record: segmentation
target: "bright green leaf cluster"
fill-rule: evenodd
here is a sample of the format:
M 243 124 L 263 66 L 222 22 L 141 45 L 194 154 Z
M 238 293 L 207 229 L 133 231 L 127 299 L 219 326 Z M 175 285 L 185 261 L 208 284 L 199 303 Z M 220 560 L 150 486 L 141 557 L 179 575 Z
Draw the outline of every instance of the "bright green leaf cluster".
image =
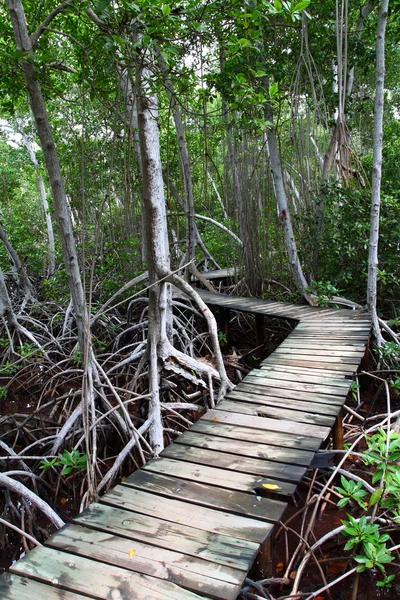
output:
M 364 499 L 367 493 L 363 488 L 363 483 L 359 481 L 356 482 L 351 480 L 346 479 L 344 476 L 341 476 L 341 481 L 342 487 L 336 487 L 335 489 L 343 496 L 336 505 L 339 507 L 344 507 L 352 500 L 358 504 L 361 508 L 366 509 L 367 505 Z
M 75 449 L 70 450 L 72 451 L 65 450 L 56 457 L 50 460 L 43 460 L 40 465 L 40 469 L 47 469 L 51 467 L 64 466 L 61 475 L 65 476 L 76 470 L 85 470 L 87 465 L 87 458 L 86 454 L 82 453 Z

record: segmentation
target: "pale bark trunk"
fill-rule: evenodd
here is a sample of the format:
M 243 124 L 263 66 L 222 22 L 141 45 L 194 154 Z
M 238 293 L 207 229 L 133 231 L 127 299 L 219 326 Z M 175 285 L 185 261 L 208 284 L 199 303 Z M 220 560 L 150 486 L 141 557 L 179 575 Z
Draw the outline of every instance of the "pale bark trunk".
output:
M 370 223 L 370 233 L 368 267 L 367 300 L 367 305 L 372 317 L 373 326 L 378 346 L 382 345 L 384 340 L 380 331 L 376 309 L 377 291 L 378 250 L 379 232 L 379 223 L 381 199 L 380 189 L 381 185 L 382 158 L 383 122 L 384 100 L 385 52 L 385 34 L 389 0 L 382 0 L 379 12 L 376 48 L 376 85 L 374 119 L 373 154 L 372 185 L 372 199 Z
M 20 258 L 10 241 L 4 228 L 0 221 L 0 238 L 6 250 L 9 257 L 12 269 L 16 276 L 19 285 L 21 285 L 23 291 L 26 296 L 34 297 L 35 293 L 33 286 L 29 279 L 24 262 Z
M 221 208 L 224 218 L 227 219 L 228 217 L 224 204 L 218 189 L 214 180 L 210 172 L 208 172 L 208 177 L 211 184 L 214 190 L 217 199 Z
M 195 222 L 195 227 L 196 243 L 200 248 L 204 255 L 205 259 L 210 261 L 214 264 L 217 269 L 219 266 L 212 255 L 211 255 L 203 242 Z M 163 176 L 165 182 L 169 189 L 171 193 L 177 201 L 182 210 L 185 211 L 185 204 L 172 182 L 170 181 L 164 173 Z M 198 218 L 198 215 L 193 215 L 197 218 Z
M 74 308 L 74 313 L 77 326 L 79 342 L 83 354 L 84 346 L 85 329 L 88 321 L 86 311 L 85 297 L 80 274 L 78 259 L 63 179 L 53 138 L 52 132 L 39 82 L 36 76 L 32 59 L 33 50 L 27 27 L 23 6 L 20 0 L 7 0 L 15 37 L 17 50 L 26 53 L 27 59 L 21 60 L 20 64 L 23 72 L 26 87 L 40 142 L 43 150 L 45 163 L 53 196 L 55 211 L 59 227 L 62 244 L 64 261 Z
M 131 75 L 128 68 L 117 64 L 117 69 L 120 88 L 124 95 L 125 107 L 131 142 L 138 161 L 141 180 L 143 176 L 142 158 L 139 135 L 138 114 L 138 91 L 132 84 Z M 142 262 L 145 263 L 147 259 L 146 222 L 145 224 L 143 191 L 141 197 L 141 254 Z
M 267 139 L 271 171 L 276 199 L 280 224 L 283 229 L 286 249 L 293 277 L 297 288 L 301 295 L 310 301 L 310 298 L 306 291 L 308 284 L 305 278 L 301 264 L 298 255 L 288 204 L 286 192 L 284 185 L 283 174 L 275 128 L 272 124 L 267 131 Z M 269 106 L 266 110 L 266 117 L 268 121 L 273 122 L 273 114 L 272 107 Z M 266 90 L 269 87 L 267 83 Z
M 167 68 L 163 57 L 161 51 L 157 48 L 157 59 L 158 65 L 164 77 L 165 87 L 172 112 L 175 126 L 180 158 L 185 194 L 186 239 L 186 251 L 184 261 L 188 263 L 185 269 L 185 280 L 190 281 L 191 274 L 196 275 L 197 270 L 194 265 L 196 241 L 196 230 L 194 216 L 195 213 L 193 191 L 193 184 L 191 174 L 191 170 L 190 157 L 187 145 L 185 131 L 175 91 L 169 78 L 167 72 Z
M 150 443 L 157 455 L 164 447 L 161 411 L 160 388 L 160 369 L 159 358 L 163 353 L 163 346 L 167 341 L 167 321 L 169 317 L 170 285 L 164 282 L 159 282 L 159 271 L 170 270 L 170 262 L 167 233 L 167 225 L 158 127 L 157 122 L 157 97 L 146 95 L 146 83 L 141 84 L 142 95 L 138 100 L 138 120 L 142 163 L 143 185 L 143 197 L 146 226 L 149 281 L 149 333 L 148 344 L 149 366 L 149 389 L 151 396 L 149 411 L 149 417 L 151 424 L 149 431 Z
M 18 324 L 14 313 L 12 307 L 11 302 L 6 285 L 3 273 L 0 268 L 0 319 L 5 319 L 12 329 L 18 328 Z
M 28 152 L 36 172 L 36 179 L 45 216 L 48 239 L 48 250 L 47 273 L 47 277 L 52 277 L 55 272 L 55 246 L 53 226 L 46 192 L 44 182 L 39 170 L 39 164 L 35 152 L 29 139 L 23 136 L 23 142 Z

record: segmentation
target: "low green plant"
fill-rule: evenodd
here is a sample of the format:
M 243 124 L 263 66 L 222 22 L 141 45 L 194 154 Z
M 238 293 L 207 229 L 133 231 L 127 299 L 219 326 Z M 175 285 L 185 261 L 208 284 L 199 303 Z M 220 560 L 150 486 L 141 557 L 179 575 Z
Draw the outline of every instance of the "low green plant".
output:
M 385 485 L 393 484 L 393 477 L 396 478 L 399 473 L 398 461 L 400 461 L 400 434 L 396 432 L 391 432 L 387 440 L 387 432 L 380 428 L 377 433 L 373 435 L 364 437 L 368 448 L 362 453 L 362 459 L 365 464 L 373 466 L 375 469 L 371 479 L 373 484 L 382 481 Z
M 16 364 L 9 361 L 7 361 L 2 365 L 0 367 L 0 376 L 11 376 L 18 372 L 22 367 L 22 365 Z
M 227 345 L 228 342 L 227 335 L 221 331 L 218 331 L 218 338 L 220 346 L 224 346 Z
M 5 399 L 7 397 L 8 393 L 8 388 L 5 386 L 0 386 L 0 399 Z
M 78 347 L 70 356 L 70 360 L 77 365 L 80 365 L 81 363 L 81 353 L 79 348 Z
M 391 380 L 389 384 L 391 389 L 397 394 L 400 394 L 400 377 L 398 376 Z
M 341 481 L 342 487 L 338 487 L 334 488 L 344 497 L 338 501 L 337 506 L 340 507 L 344 507 L 352 500 L 358 504 L 361 508 L 366 509 L 368 505 L 367 504 L 364 499 L 367 494 L 363 486 L 363 482 L 350 480 L 347 479 L 343 476 L 341 476 Z
M 306 289 L 307 292 L 317 297 L 317 304 L 322 307 L 329 306 L 336 306 L 332 301 L 333 296 L 339 295 L 340 291 L 332 284 L 328 281 L 312 281 L 310 285 Z
M 388 323 L 391 327 L 393 327 L 397 329 L 400 329 L 400 316 L 398 316 L 394 318 L 389 320 Z
M 25 358 L 33 355 L 42 354 L 41 350 L 32 344 L 25 342 L 19 346 L 17 350 L 18 354 L 22 357 Z
M 396 366 L 400 364 L 400 345 L 396 342 L 392 342 L 384 342 L 382 346 L 376 348 L 375 351 L 378 356 L 379 361 L 383 361 L 385 363 L 389 366 Z
M 344 548 L 346 550 L 352 550 L 356 549 L 358 553 L 354 555 L 354 560 L 359 564 L 356 568 L 357 572 L 363 572 L 368 569 L 379 568 L 383 574 L 385 571 L 385 566 L 393 561 L 394 557 L 390 553 L 387 548 L 386 543 L 390 538 L 389 534 L 385 533 L 380 533 L 378 524 L 369 522 L 364 515 L 358 520 L 347 514 L 348 519 L 342 521 L 344 528 L 343 535 L 349 538 Z
M 394 560 L 386 545 L 390 538 L 389 534 L 381 532 L 381 524 L 374 522 L 374 515 L 384 512 L 386 519 L 390 519 L 395 523 L 400 523 L 400 470 L 398 465 L 400 460 L 400 433 L 394 432 L 387 433 L 384 429 L 379 429 L 375 434 L 365 436 L 366 450 L 362 451 L 361 458 L 364 464 L 373 468 L 372 479 L 372 484 L 377 486 L 367 499 L 368 493 L 365 489 L 362 481 L 353 481 L 341 476 L 341 487 L 334 488 L 343 496 L 338 503 L 338 507 L 343 507 L 354 501 L 365 513 L 373 506 L 372 518 L 363 513 L 359 520 L 348 514 L 347 519 L 342 521 L 344 527 L 343 534 L 348 540 L 345 546 L 345 550 L 353 551 L 353 557 L 357 564 L 357 572 L 376 568 L 385 574 L 385 566 Z M 376 584 L 380 587 L 390 587 L 395 576 L 389 575 Z
M 47 469 L 52 467 L 63 466 L 61 473 L 61 475 L 68 475 L 74 471 L 85 470 L 87 465 L 87 458 L 86 454 L 80 452 L 76 449 L 72 449 L 71 451 L 65 450 L 56 457 L 49 460 L 42 460 L 40 465 L 40 469 Z
M 349 391 L 353 399 L 357 402 L 358 400 L 358 394 L 360 389 L 360 385 L 355 381 L 352 381 L 352 383 L 350 385 Z

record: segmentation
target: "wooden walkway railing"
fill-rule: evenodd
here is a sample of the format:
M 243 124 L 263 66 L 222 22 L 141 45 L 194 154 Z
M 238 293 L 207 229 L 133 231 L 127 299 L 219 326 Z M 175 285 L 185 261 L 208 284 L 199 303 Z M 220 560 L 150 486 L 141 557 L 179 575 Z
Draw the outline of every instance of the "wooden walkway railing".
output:
M 328 435 L 345 401 L 353 375 L 364 355 L 370 331 L 370 320 L 368 314 L 347 310 L 314 308 L 201 292 L 203 299 L 220 310 L 222 319 L 227 324 L 229 309 L 257 314 L 257 326 L 261 329 L 264 315 L 294 319 L 299 323 L 277 350 L 248 375 L 215 409 L 208 412 L 160 455 L 108 493 L 48 540 L 12 566 L 0 579 L 0 600 L 133 600 L 192 600 L 203 598 L 234 600 L 262 544 L 267 540 L 317 451 Z

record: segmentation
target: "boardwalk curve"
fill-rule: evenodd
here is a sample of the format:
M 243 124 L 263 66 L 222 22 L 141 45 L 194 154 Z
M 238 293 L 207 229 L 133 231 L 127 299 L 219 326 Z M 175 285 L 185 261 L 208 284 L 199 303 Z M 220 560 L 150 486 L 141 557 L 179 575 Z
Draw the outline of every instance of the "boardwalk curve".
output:
M 162 453 L 109 492 L 49 539 L 44 546 L 36 548 L 10 568 L 10 572 L 0 577 L 0 599 L 5 600 L 133 600 L 193 600 L 198 599 L 235 600 L 260 547 L 269 537 L 317 451 L 330 433 L 345 401 L 354 374 L 365 354 L 371 325 L 369 314 L 342 309 L 326 309 L 227 296 L 201 291 L 201 296 L 206 303 L 217 308 L 227 323 L 230 310 L 254 313 L 259 328 L 265 315 L 292 319 L 298 324 L 275 352 L 254 369 L 214 409 L 209 411 Z

